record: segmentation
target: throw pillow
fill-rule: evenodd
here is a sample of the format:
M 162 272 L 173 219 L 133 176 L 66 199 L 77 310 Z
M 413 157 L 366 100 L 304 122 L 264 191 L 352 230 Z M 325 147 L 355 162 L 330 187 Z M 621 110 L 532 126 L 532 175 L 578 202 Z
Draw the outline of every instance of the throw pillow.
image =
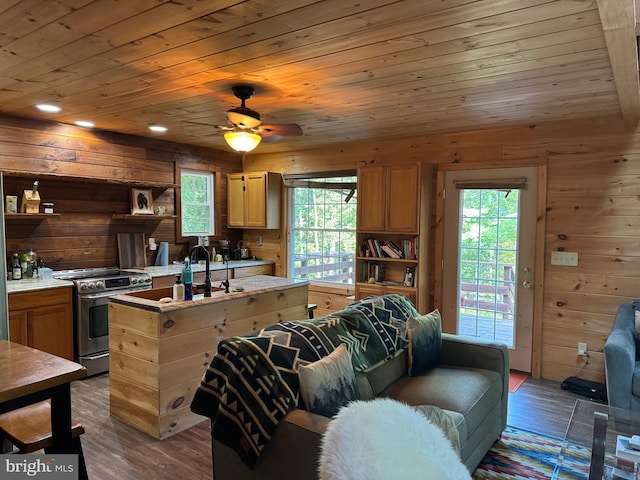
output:
M 327 356 L 313 363 L 299 367 L 300 393 L 305 407 L 308 411 L 329 417 L 334 416 L 342 406 L 353 400 L 359 400 L 359 394 L 356 385 L 355 375 L 351 360 L 351 355 L 343 343 Z
M 441 326 L 441 317 L 438 310 L 435 310 L 426 315 L 409 318 L 407 322 L 408 346 L 408 376 L 414 376 L 437 364 L 440 354 L 442 337 Z

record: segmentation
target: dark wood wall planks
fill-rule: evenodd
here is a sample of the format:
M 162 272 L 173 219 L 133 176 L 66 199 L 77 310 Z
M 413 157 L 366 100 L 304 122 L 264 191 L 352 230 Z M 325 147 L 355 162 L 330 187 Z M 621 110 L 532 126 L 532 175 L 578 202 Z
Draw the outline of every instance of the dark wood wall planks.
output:
M 170 261 L 182 259 L 188 250 L 188 244 L 176 243 L 176 220 L 171 218 L 148 220 L 123 220 L 112 216 L 131 213 L 130 186 L 152 189 L 154 206 L 164 205 L 167 215 L 175 215 L 175 164 L 193 165 L 215 163 L 221 170 L 222 230 L 216 238 L 240 238 L 240 233 L 226 230 L 226 173 L 241 171 L 241 158 L 231 153 L 106 132 L 94 132 L 66 125 L 44 123 L 4 116 L 0 118 L 0 170 L 5 172 L 4 183 L 5 195 L 16 195 L 21 200 L 23 190 L 31 188 L 34 180 L 38 179 L 41 202 L 53 202 L 55 215 L 40 222 L 6 221 L 7 255 L 31 248 L 53 269 L 83 268 L 118 265 L 116 233 L 144 233 L 146 237 L 155 237 L 156 243 L 165 241 L 170 243 Z M 147 251 L 147 262 L 152 265 L 155 260 L 155 252 Z

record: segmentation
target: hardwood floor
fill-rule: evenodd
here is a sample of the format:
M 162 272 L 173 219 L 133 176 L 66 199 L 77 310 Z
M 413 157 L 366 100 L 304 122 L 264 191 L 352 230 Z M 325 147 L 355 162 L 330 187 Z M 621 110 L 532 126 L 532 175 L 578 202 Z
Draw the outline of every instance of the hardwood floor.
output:
M 73 415 L 85 424 L 86 433 L 81 437 L 90 479 L 97 480 L 172 480 L 178 479 L 203 480 L 212 478 L 209 420 L 165 440 L 157 440 L 109 416 L 108 373 L 76 382 L 72 386 Z M 564 434 L 576 399 L 583 397 L 561 390 L 558 382 L 528 379 L 516 393 L 510 394 L 508 418 L 508 425 L 561 438 Z

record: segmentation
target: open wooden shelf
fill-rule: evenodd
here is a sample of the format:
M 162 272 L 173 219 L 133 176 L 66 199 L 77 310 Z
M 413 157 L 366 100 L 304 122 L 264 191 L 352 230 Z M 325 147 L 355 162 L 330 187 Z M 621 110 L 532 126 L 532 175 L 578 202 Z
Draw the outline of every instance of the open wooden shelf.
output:
M 166 219 L 175 219 L 177 215 L 160 215 L 136 214 L 114 214 L 111 218 L 115 220 L 130 221 L 149 221 L 151 222 L 156 221 L 160 221 Z
M 21 213 L 11 214 L 5 213 L 5 221 L 13 223 L 39 223 L 43 221 L 48 218 L 54 217 L 58 217 L 61 215 L 59 213 L 47 214 L 41 213 L 33 214 L 25 213 Z

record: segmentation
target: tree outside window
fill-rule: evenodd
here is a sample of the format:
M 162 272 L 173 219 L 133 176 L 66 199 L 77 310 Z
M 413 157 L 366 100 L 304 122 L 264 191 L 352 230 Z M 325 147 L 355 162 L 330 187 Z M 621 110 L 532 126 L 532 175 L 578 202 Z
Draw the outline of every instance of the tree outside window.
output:
M 356 176 L 347 177 L 315 178 L 292 182 L 295 186 L 290 189 L 291 218 L 290 225 L 290 277 L 346 284 L 353 284 L 355 279 L 356 221 L 357 199 L 355 192 Z
M 215 207 L 214 202 L 215 196 L 214 192 L 215 178 L 215 173 L 182 170 L 180 176 L 181 198 L 181 227 L 182 236 L 210 236 L 215 235 Z

